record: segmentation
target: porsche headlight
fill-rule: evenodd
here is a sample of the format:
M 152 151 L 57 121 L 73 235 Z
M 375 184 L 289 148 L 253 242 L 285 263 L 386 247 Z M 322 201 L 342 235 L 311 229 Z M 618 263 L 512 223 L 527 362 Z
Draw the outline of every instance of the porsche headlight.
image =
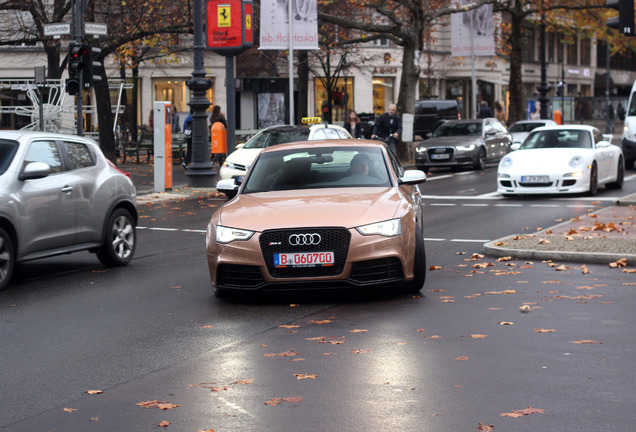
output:
M 235 164 L 231 162 L 226 161 L 223 163 L 223 167 L 227 169 L 236 169 L 236 168 Z
M 625 138 L 631 141 L 636 141 L 636 136 L 632 130 L 630 129 L 629 125 L 626 124 L 624 127 L 624 131 L 623 134 L 624 138 Z
M 581 167 L 584 163 L 583 157 L 579 156 L 575 156 L 570 159 L 569 164 L 570 167 L 575 169 L 576 168 Z
M 501 161 L 499 166 L 500 166 L 501 169 L 505 169 L 509 168 L 512 164 L 513 162 L 513 158 L 509 156 L 505 156 Z
M 380 235 L 390 237 L 396 236 L 401 234 L 401 219 L 393 219 L 386 221 L 380 222 L 358 227 L 355 227 L 359 233 L 363 235 Z
M 234 241 L 245 241 L 251 238 L 254 233 L 253 231 L 250 231 L 233 228 L 225 227 L 220 225 L 216 227 L 216 240 L 218 243 L 225 244 L 230 243 Z
M 473 144 L 469 144 L 471 145 L 460 145 L 456 146 L 456 149 L 460 151 L 472 151 L 475 149 L 475 145 Z

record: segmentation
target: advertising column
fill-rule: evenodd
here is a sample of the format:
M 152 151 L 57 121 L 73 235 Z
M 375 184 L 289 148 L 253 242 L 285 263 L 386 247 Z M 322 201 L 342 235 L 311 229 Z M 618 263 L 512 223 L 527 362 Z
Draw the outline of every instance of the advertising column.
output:
M 172 107 L 170 102 L 160 101 L 153 103 L 154 121 L 154 189 L 157 193 L 172 189 Z

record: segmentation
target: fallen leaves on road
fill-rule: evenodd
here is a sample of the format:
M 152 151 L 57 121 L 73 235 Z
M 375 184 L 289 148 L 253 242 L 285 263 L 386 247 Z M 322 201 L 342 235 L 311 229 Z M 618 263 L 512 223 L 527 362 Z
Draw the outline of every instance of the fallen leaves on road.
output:
M 437 270 L 441 270 L 442 268 L 441 266 L 437 266 L 433 265 L 434 266 L 430 266 L 428 270 L 432 270 L 430 271 Z
M 622 258 L 614 262 L 610 263 L 609 266 L 611 268 L 615 268 L 626 267 L 627 265 L 627 260 L 626 258 Z
M 480 334 L 472 334 L 470 335 L 462 335 L 462 337 L 468 337 L 476 339 L 479 339 L 488 337 L 488 335 Z
M 494 425 L 484 425 L 483 423 L 479 423 L 478 427 L 477 428 L 478 431 L 489 432 L 495 431 L 494 430 Z
M 88 390 L 84 392 L 88 395 L 94 395 L 101 394 L 104 392 L 101 390 Z
M 164 420 L 163 421 L 157 424 L 157 426 L 162 427 L 168 427 L 171 423 L 171 422 Z
M 542 414 L 546 411 L 543 409 L 537 409 L 530 407 L 528 407 L 528 408 L 507 413 L 502 413 L 501 416 L 504 417 L 518 418 L 523 416 L 532 414 L 536 413 L 540 413 Z
M 73 411 L 78 411 L 78 409 L 70 408 L 65 408 L 62 410 L 68 413 L 75 412 Z
M 500 324 L 498 325 L 512 325 L 515 323 L 513 322 L 506 321 L 502 321 L 498 323 Z
M 321 320 L 319 321 L 313 320 L 309 321 L 308 320 L 307 324 L 325 324 L 333 322 L 330 320 Z
M 295 356 L 299 354 L 292 349 L 290 350 L 285 352 L 279 353 L 263 354 L 263 356 L 268 357 L 284 357 Z
M 145 408 L 158 408 L 162 410 L 174 409 L 175 408 L 181 406 L 179 405 L 168 402 L 164 402 L 156 400 L 152 401 L 149 401 L 137 403 L 136 405 L 141 406 Z
M 351 330 L 350 333 L 364 333 L 369 331 L 365 329 L 353 329 L 355 330 Z
M 486 294 L 494 295 L 499 294 L 515 294 L 516 292 L 516 290 L 508 289 L 510 290 L 498 291 L 490 291 L 484 293 Z
M 355 349 L 357 350 L 351 350 L 351 353 L 355 354 L 359 354 L 368 353 L 371 351 L 367 350 Z
M 265 405 L 274 406 L 281 404 L 283 402 L 294 403 L 298 403 L 303 401 L 303 397 L 288 397 L 284 398 L 274 398 L 269 400 L 265 402 Z
M 572 343 L 577 344 L 602 344 L 602 342 L 600 342 L 592 340 L 582 340 L 578 341 L 572 341 Z
M 539 333 L 549 333 L 556 332 L 556 330 L 552 329 L 548 329 L 536 328 L 532 331 Z
M 469 357 L 467 356 L 461 356 L 456 358 L 455 357 L 454 361 L 464 361 L 469 360 Z
M 293 325 L 279 325 L 279 328 L 285 328 L 289 329 L 296 328 L 300 328 L 300 325 L 295 325 L 295 324 Z
M 315 374 L 294 374 L 295 378 L 296 376 L 298 380 L 309 379 L 316 379 L 317 375 Z

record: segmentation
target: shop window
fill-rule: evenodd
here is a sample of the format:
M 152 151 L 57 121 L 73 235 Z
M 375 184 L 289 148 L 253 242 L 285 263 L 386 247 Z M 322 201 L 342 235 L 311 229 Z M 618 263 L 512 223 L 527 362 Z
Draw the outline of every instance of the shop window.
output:
M 575 38 L 574 42 L 567 44 L 567 64 L 573 65 L 577 65 L 578 63 L 578 52 L 576 40 Z
M 591 42 L 589 38 L 585 38 L 580 41 L 580 66 L 591 66 Z
M 340 78 L 336 81 L 335 90 L 332 94 L 332 122 L 344 122 L 345 118 L 346 112 L 353 110 L 353 100 L 354 78 L 349 77 Z M 321 80 L 315 79 L 315 116 L 324 118 L 324 114 L 328 108 L 327 91 Z
M 378 116 L 386 112 L 390 103 L 394 103 L 394 78 L 376 77 L 372 78 L 373 88 L 373 111 L 374 115 Z
M 535 34 L 534 29 L 524 27 L 522 30 L 522 58 L 528 61 L 535 61 Z

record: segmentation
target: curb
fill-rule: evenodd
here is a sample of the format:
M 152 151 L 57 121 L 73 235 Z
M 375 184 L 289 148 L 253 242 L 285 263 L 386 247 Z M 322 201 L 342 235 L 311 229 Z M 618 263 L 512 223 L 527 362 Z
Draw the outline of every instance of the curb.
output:
M 613 253 L 593 251 L 562 251 L 548 250 L 526 249 L 516 249 L 496 245 L 502 243 L 511 243 L 517 234 L 486 242 L 483 246 L 485 253 L 490 256 L 500 257 L 509 256 L 520 259 L 537 260 L 547 260 L 566 261 L 595 264 L 608 264 L 623 259 L 627 259 L 627 263 L 632 266 L 636 265 L 636 254 L 624 253 Z M 627 206 L 636 204 L 636 194 L 630 194 L 616 201 L 616 206 Z M 558 232 L 563 227 L 571 224 L 571 221 L 566 221 L 556 225 L 543 229 L 535 234 L 539 235 L 543 234 L 547 235 L 546 231 Z M 609 206 L 596 213 L 603 213 L 609 211 L 613 206 Z

